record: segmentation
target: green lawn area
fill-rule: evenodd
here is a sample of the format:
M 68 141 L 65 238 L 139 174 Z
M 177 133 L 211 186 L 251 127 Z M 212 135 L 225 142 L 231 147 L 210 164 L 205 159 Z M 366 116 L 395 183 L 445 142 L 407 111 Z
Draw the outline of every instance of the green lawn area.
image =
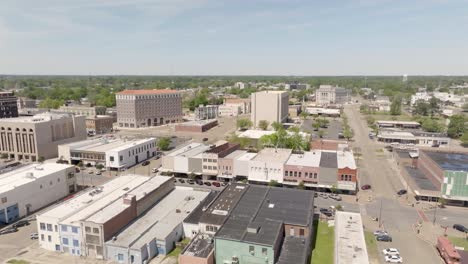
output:
M 364 232 L 365 238 L 368 254 L 370 259 L 378 259 L 378 253 L 377 242 L 373 233 L 369 231 L 366 231 Z
M 183 249 L 190 241 L 190 239 L 186 238 L 181 241 L 181 242 L 183 245 L 184 246 L 174 248 L 170 253 L 166 255 L 166 259 L 168 257 L 175 257 L 177 259 Z
M 12 264 L 30 264 L 30 262 L 24 260 L 20 260 L 12 259 L 8 261 L 7 262 L 7 263 Z
M 448 237 L 449 240 L 456 246 L 460 247 L 464 247 L 465 250 L 468 250 L 468 240 L 466 238 L 456 237 Z
M 315 248 L 312 253 L 312 257 L 311 264 L 334 264 L 334 227 L 328 227 L 328 223 L 319 221 L 318 224 L 316 234 Z

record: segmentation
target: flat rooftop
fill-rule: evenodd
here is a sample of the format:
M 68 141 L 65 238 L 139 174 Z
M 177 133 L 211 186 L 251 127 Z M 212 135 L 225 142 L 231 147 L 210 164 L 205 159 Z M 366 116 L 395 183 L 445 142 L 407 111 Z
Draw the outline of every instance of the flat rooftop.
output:
M 239 161 L 248 161 L 252 160 L 256 155 L 257 157 L 257 153 L 249 152 L 243 154 L 236 159 Z
M 200 218 L 200 222 L 215 225 L 222 225 L 228 216 L 234 208 L 248 187 L 248 185 L 234 183 L 236 184 L 230 184 L 224 188 L 218 196 L 208 207 L 205 211 Z
M 310 250 L 310 239 L 303 238 L 291 236 L 286 236 L 281 249 L 281 253 L 278 260 L 275 264 L 281 264 L 302 263 L 306 263 L 306 259 L 308 255 L 308 250 Z
M 209 191 L 205 191 L 195 190 L 189 187 L 177 187 L 159 202 L 151 208 L 143 215 L 129 225 L 117 235 L 115 240 L 110 240 L 105 243 L 108 245 L 129 248 L 134 248 L 139 249 L 146 244 L 155 238 L 158 240 L 164 240 L 174 229 L 177 225 L 181 224 L 184 219 L 208 196 Z
M 200 219 L 204 211 L 213 201 L 219 194 L 219 192 L 215 191 L 211 191 L 203 201 L 202 200 L 199 207 L 198 207 L 194 210 L 185 218 L 184 223 L 197 224 L 200 222 Z
M 304 154 L 291 154 L 289 158 L 286 163 L 286 165 L 301 166 L 315 167 L 319 167 L 320 162 L 321 158 L 321 152 L 319 151 L 312 151 L 308 152 L 304 152 Z
M 216 235 L 216 238 L 240 241 L 266 245 L 273 245 L 276 241 L 277 234 L 282 231 L 283 224 L 289 224 L 303 226 L 308 226 L 313 220 L 313 206 L 314 192 L 301 190 L 250 185 L 248 189 L 237 204 L 236 208 L 232 212 L 225 223 Z M 251 232 L 251 230 L 257 230 L 257 232 Z
M 0 174 L 0 193 L 4 193 L 13 189 L 17 188 L 35 181 L 41 178 L 46 177 L 54 173 L 65 170 L 74 166 L 70 165 L 61 164 L 53 163 L 48 163 L 40 164 L 36 163 L 31 165 L 20 166 L 2 174 Z
M 80 193 L 71 199 L 69 199 L 59 204 L 40 214 L 40 216 L 55 218 L 62 220 L 74 216 L 75 213 L 83 209 L 96 203 L 102 199 L 111 200 L 111 202 L 129 191 L 123 189 L 132 189 L 137 186 L 146 181 L 149 178 L 145 176 L 129 175 L 122 175 L 100 186 L 94 188 L 90 188 Z M 68 222 L 75 220 L 70 218 Z M 95 192 L 98 188 L 100 192 Z M 95 195 L 91 195 L 92 191 Z
M 398 124 L 403 125 L 411 125 L 420 126 L 420 123 L 413 121 L 402 121 L 384 120 L 380 120 L 376 121 L 377 124 L 388 125 L 394 125 Z
M 424 153 L 428 156 L 442 168 L 443 170 L 460 171 L 468 172 L 468 153 L 454 153 L 440 152 L 428 151 L 424 151 Z
M 293 150 L 289 149 L 283 149 L 277 148 L 279 149 L 271 148 L 266 148 L 262 150 L 251 160 L 255 161 L 266 162 L 272 162 L 285 163 L 289 158 Z
M 224 157 L 224 159 L 236 159 L 247 153 L 247 151 L 243 150 L 237 150 Z
M 354 213 L 337 211 L 335 217 L 335 248 L 334 252 L 335 264 L 367 264 L 369 263 L 367 250 L 364 235 L 363 225 L 360 213 Z
M 72 114 L 66 113 L 57 113 L 46 112 L 38 114 L 37 114 L 33 116 L 19 117 L 2 119 L 1 122 L 4 123 L 38 123 L 47 122 L 53 120 L 57 120 L 59 119 L 72 117 Z
M 338 163 L 337 152 L 331 151 L 322 151 L 320 163 L 320 167 L 331 168 L 336 168 L 338 167 Z
M 199 127 L 216 122 L 217 122 L 217 119 L 210 119 L 206 120 L 195 120 L 182 123 L 177 124 L 177 126 L 199 126 Z
M 337 151 L 337 167 L 341 169 L 343 168 L 356 169 L 357 169 L 357 167 L 355 161 L 354 156 L 352 151 Z
M 205 237 L 198 235 L 189 243 L 189 244 L 183 251 L 181 254 L 184 255 L 197 257 L 202 258 L 207 258 L 211 251 L 213 251 L 214 247 L 213 238 L 211 237 Z
M 440 187 L 438 188 L 430 181 L 422 171 L 416 168 L 414 168 L 410 166 L 405 166 L 405 170 L 415 183 L 419 189 L 423 190 L 434 191 L 440 191 Z
M 380 138 L 387 138 L 391 139 L 395 138 L 402 139 L 415 139 L 415 135 L 410 132 L 402 131 L 397 131 L 383 130 L 381 131 L 380 131 L 377 137 Z
M 182 154 L 191 150 L 197 148 L 201 146 L 203 146 L 203 144 L 199 143 L 190 143 L 190 144 L 183 146 L 166 155 L 167 156 L 175 156 L 182 155 Z

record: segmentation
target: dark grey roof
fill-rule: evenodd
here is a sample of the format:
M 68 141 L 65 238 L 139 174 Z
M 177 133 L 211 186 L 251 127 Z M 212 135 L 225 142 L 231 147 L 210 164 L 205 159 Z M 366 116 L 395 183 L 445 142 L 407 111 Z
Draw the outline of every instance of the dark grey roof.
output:
M 215 191 L 211 191 L 206 198 L 202 201 L 198 207 L 189 214 L 183 222 L 186 223 L 194 224 L 198 224 L 203 213 L 204 208 L 205 208 L 216 198 L 219 193 L 220 192 Z
M 440 188 L 437 188 L 425 175 L 422 171 L 416 168 L 414 168 L 410 166 L 405 166 L 405 169 L 419 188 L 422 190 L 439 191 L 440 191 Z
M 330 152 L 322 151 L 321 155 L 320 166 L 320 167 L 331 168 L 337 168 L 337 153 L 335 152 Z
M 290 224 L 306 226 L 311 223 L 313 216 L 313 201 L 314 193 L 310 191 L 250 185 L 248 189 L 236 206 L 225 223 L 217 233 L 216 238 L 242 241 L 259 244 L 273 246 L 280 235 L 282 236 L 283 228 L 283 224 Z M 248 230 L 258 230 L 256 233 L 248 232 Z
M 213 238 L 211 237 L 203 237 L 199 235 L 198 235 L 193 239 L 192 239 L 188 246 L 183 250 L 182 255 L 186 255 L 198 257 L 202 258 L 206 258 L 214 248 Z
M 443 169 L 445 170 L 458 171 L 463 171 L 468 172 L 468 154 L 460 153 L 448 153 L 428 151 L 427 152 L 423 152 L 426 154 Z
M 204 211 L 199 220 L 199 222 L 215 225 L 222 225 L 236 205 L 243 194 L 247 189 L 248 185 L 242 184 L 230 184 L 224 188 L 224 189 L 209 206 L 207 210 Z
M 310 238 L 303 238 L 291 236 L 286 236 L 281 249 L 281 253 L 278 260 L 275 264 L 304 264 L 309 263 L 309 258 L 311 249 L 310 244 Z

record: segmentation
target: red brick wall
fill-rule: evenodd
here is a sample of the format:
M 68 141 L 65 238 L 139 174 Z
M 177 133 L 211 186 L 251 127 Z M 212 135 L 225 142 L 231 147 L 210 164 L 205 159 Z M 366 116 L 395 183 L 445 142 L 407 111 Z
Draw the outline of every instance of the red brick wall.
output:
M 342 169 L 338 169 L 337 178 L 338 181 L 341 181 L 341 175 L 346 174 L 346 175 L 350 175 L 352 176 L 352 180 L 353 182 L 357 182 L 358 180 L 357 170 L 356 169 L 344 168 Z
M 193 256 L 183 255 L 179 255 L 179 258 L 178 263 L 181 264 L 214 264 L 214 250 L 212 250 L 207 257 L 208 258 L 202 258 Z
M 345 141 L 331 140 L 322 140 L 318 139 L 313 141 L 310 143 L 310 149 L 313 150 L 313 149 L 320 150 L 332 150 L 336 151 L 338 147 L 338 144 L 346 144 L 346 142 Z
M 299 172 L 297 173 L 301 172 L 301 177 L 288 176 L 284 176 L 284 180 L 295 181 L 300 182 L 300 181 L 316 183 L 318 182 L 318 176 L 317 175 L 317 179 L 306 177 L 305 176 L 305 172 L 311 173 L 315 173 L 319 174 L 319 168 L 317 167 L 302 166 L 290 165 L 284 165 L 284 172 L 289 171 L 287 172 L 292 171 L 294 174 L 294 171 Z
M 103 224 L 104 234 L 103 233 L 105 242 L 109 239 L 121 229 L 137 217 L 136 203 L 134 200 L 131 205 L 119 214 L 114 217 L 107 222 Z M 123 199 L 122 202 L 123 204 Z

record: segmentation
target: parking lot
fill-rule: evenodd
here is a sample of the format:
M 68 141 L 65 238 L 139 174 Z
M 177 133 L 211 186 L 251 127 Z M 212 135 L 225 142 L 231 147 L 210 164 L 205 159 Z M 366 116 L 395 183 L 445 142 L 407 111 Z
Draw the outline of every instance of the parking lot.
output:
M 35 220 L 33 218 L 28 226 L 19 227 L 17 232 L 8 234 L 0 235 L 0 263 L 4 263 L 8 259 L 20 255 L 24 254 L 26 250 L 24 249 L 38 242 L 29 238 L 32 233 L 37 233 L 37 225 Z
M 342 130 L 342 123 L 341 118 L 326 118 L 329 122 L 328 127 L 324 129 L 320 128 L 325 131 L 323 138 L 327 139 L 331 139 L 335 140 L 339 139 L 339 134 Z M 301 127 L 301 131 L 307 132 L 311 134 L 313 138 L 318 137 L 318 131 L 315 131 L 312 125 L 315 121 L 312 119 L 305 119 Z

